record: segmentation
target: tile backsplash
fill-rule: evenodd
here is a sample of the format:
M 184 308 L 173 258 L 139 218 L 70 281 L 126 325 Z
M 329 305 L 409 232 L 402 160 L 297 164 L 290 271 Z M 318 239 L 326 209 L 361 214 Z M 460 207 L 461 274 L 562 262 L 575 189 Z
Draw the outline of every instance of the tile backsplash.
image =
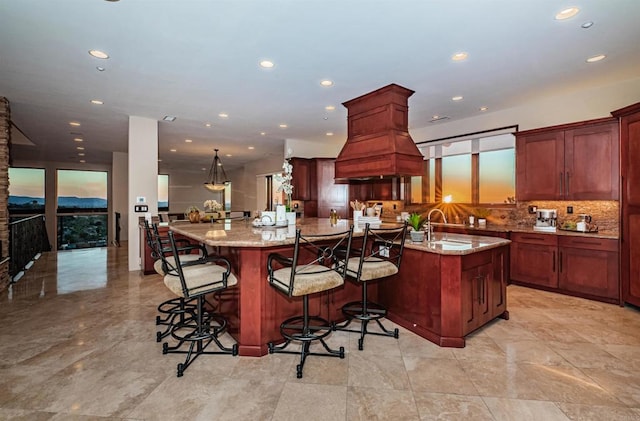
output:
M 603 201 L 525 201 L 517 202 L 514 207 L 507 207 L 503 205 L 495 208 L 487 207 L 491 212 L 487 219 L 489 225 L 508 225 L 533 226 L 535 222 L 535 214 L 529 214 L 528 207 L 535 206 L 539 209 L 556 209 L 557 211 L 559 225 L 568 220 L 577 220 L 579 214 L 591 214 L 593 223 L 598 226 L 599 230 L 614 234 L 619 234 L 619 201 Z M 388 220 L 395 219 L 402 211 L 425 213 L 435 206 L 427 204 L 418 204 L 406 205 L 401 201 L 378 201 L 383 204 L 383 217 Z M 468 220 L 468 216 L 475 213 L 477 207 L 457 204 L 440 204 L 437 207 L 443 210 L 447 216 L 448 223 L 463 223 Z M 573 214 L 567 214 L 567 206 L 573 207 Z

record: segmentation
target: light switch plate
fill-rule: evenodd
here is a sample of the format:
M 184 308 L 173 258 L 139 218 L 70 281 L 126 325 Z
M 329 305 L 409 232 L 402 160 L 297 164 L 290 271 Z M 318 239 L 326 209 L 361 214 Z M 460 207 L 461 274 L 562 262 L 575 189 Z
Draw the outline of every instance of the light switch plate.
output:
M 137 213 L 141 213 L 148 212 L 148 206 L 146 205 L 134 205 L 134 211 Z

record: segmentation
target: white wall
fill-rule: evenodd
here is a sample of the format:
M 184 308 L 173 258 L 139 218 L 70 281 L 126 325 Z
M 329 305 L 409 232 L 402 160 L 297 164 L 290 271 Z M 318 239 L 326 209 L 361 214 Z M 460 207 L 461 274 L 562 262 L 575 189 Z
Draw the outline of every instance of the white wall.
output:
M 128 155 L 128 207 L 129 211 L 128 224 L 128 265 L 130 271 L 141 270 L 139 217 L 145 217 L 144 213 L 134 213 L 134 205 L 139 204 L 148 205 L 148 211 L 153 215 L 157 215 L 158 185 L 157 177 L 158 171 L 158 124 L 157 120 L 141 117 L 129 116 Z M 137 197 L 145 197 L 144 202 L 138 202 Z
M 636 78 L 609 85 L 594 87 L 589 87 L 579 91 L 568 92 L 539 99 L 530 100 L 523 104 L 512 108 L 483 113 L 474 117 L 443 123 L 434 123 L 430 126 L 410 130 L 410 134 L 415 142 L 435 139 L 518 124 L 520 130 L 524 130 L 605 117 L 611 117 L 609 112 L 640 101 L 640 78 Z
M 129 216 L 128 205 L 128 153 L 114 152 L 112 155 L 112 172 L 111 194 L 109 202 L 112 206 L 113 212 L 110 216 L 110 232 L 113 231 L 113 235 L 109 237 L 115 240 L 115 212 L 120 212 L 121 216 L 120 223 L 120 241 L 127 241 L 128 237 L 128 220 Z

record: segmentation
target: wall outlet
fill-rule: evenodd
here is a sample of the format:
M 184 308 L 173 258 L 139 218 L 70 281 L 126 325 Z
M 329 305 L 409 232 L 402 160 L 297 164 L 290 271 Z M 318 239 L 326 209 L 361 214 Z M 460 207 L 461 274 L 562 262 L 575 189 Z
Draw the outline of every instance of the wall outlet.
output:
M 529 214 L 535 214 L 537 210 L 537 206 L 533 205 L 529 205 L 531 206 L 528 206 L 528 210 Z
M 573 206 L 567 206 L 567 214 L 573 214 Z

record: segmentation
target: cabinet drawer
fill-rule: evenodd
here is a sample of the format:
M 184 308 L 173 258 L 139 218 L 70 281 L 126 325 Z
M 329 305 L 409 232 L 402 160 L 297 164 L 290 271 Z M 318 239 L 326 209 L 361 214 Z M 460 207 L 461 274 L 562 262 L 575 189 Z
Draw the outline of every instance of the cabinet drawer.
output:
M 552 246 L 557 246 L 558 242 L 556 234 L 549 234 L 527 233 L 511 233 L 511 241 L 516 242 L 531 244 L 536 244 Z
M 585 249 L 618 252 L 618 240 L 588 237 L 568 236 L 559 236 L 558 242 L 560 247 L 568 247 Z

